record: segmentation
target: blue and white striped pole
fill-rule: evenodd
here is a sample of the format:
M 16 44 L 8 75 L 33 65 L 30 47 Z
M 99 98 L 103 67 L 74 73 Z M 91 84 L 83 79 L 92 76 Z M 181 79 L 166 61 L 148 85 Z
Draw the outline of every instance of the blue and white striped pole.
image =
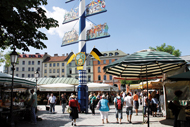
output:
M 83 70 L 79 70 L 79 78 L 78 95 L 78 100 L 80 104 L 80 108 L 82 112 L 88 113 L 88 91 L 86 75 L 86 62 L 83 67 Z M 85 27 L 86 27 L 85 10 L 85 0 L 79 0 L 80 4 L 79 2 L 79 52 L 85 52 L 86 54 L 86 32 Z

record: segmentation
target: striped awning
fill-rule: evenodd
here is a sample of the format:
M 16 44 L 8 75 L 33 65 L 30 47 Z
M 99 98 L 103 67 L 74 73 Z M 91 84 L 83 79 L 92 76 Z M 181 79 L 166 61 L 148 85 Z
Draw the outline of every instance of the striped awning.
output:
M 186 64 L 185 60 L 182 59 L 178 57 L 176 57 L 170 54 L 165 52 L 153 51 L 145 51 L 143 52 L 137 52 L 133 54 L 126 56 L 108 65 L 103 68 L 106 74 L 109 74 L 114 75 L 120 77 L 142 78 L 146 77 L 150 77 L 154 76 L 161 75 L 170 71 L 173 70 L 181 68 L 184 64 Z
M 36 82 L 35 82 L 28 80 L 15 76 L 14 77 L 14 85 L 15 89 L 17 87 L 22 87 L 27 86 L 25 87 L 30 86 L 36 86 Z M 7 74 L 3 73 L 0 73 L 0 85 L 3 86 L 5 85 L 10 86 L 8 85 L 12 84 L 12 75 Z

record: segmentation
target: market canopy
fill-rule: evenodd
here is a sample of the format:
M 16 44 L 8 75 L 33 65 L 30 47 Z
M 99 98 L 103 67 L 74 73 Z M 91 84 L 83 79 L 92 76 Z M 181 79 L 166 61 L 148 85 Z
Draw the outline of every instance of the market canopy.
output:
M 182 73 L 166 78 L 171 80 L 174 81 L 190 81 L 190 71 Z
M 118 91 L 118 88 L 114 86 L 108 84 L 100 83 L 89 83 L 87 84 L 88 88 L 88 91 Z M 76 87 L 78 87 L 77 85 Z
M 106 74 L 109 74 L 114 75 L 119 77 L 138 78 L 150 77 L 159 75 L 163 75 L 163 73 L 166 73 L 172 70 L 178 69 L 182 67 L 185 63 L 186 64 L 185 60 L 182 59 L 178 57 L 176 57 L 170 54 L 165 52 L 153 51 L 140 51 L 142 52 L 137 52 L 133 54 L 129 55 L 126 56 L 108 65 L 103 68 Z
M 78 79 L 72 78 L 61 77 L 53 78 L 41 77 L 37 79 L 37 84 L 40 85 L 50 84 L 61 83 L 74 85 L 78 85 L 79 83 L 78 84 Z M 36 81 L 36 79 L 34 78 L 24 78 L 31 81 Z
M 67 84 L 61 83 L 56 83 L 54 84 L 48 84 L 39 86 L 41 92 L 42 91 L 74 91 L 75 87 L 74 89 L 74 85 Z
M 14 88 L 25 87 L 31 87 L 32 85 L 32 87 L 36 86 L 36 82 L 27 80 L 16 76 L 14 76 Z M 0 88 L 1 86 L 4 87 L 9 87 L 12 83 L 12 75 L 7 74 L 3 73 L 0 73 Z

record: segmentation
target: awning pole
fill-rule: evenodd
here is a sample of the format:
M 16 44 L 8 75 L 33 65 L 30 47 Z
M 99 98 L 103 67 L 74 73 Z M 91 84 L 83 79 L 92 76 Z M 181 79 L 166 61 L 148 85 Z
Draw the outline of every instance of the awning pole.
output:
M 147 86 L 147 99 L 148 97 L 148 82 L 147 69 L 147 64 L 146 66 L 146 74 Z M 147 119 L 148 117 L 147 124 L 148 122 L 148 127 L 149 127 L 149 111 L 150 101 L 148 101 L 148 115 Z

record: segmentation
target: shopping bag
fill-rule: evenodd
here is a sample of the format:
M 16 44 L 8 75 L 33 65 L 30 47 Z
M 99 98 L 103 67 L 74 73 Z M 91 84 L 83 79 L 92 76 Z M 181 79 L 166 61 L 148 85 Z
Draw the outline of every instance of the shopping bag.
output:
M 186 117 L 185 108 L 181 108 L 181 109 L 178 115 L 178 119 L 176 120 L 185 121 L 186 121 Z
M 71 107 L 68 106 L 67 109 L 67 113 L 71 113 L 72 112 Z

